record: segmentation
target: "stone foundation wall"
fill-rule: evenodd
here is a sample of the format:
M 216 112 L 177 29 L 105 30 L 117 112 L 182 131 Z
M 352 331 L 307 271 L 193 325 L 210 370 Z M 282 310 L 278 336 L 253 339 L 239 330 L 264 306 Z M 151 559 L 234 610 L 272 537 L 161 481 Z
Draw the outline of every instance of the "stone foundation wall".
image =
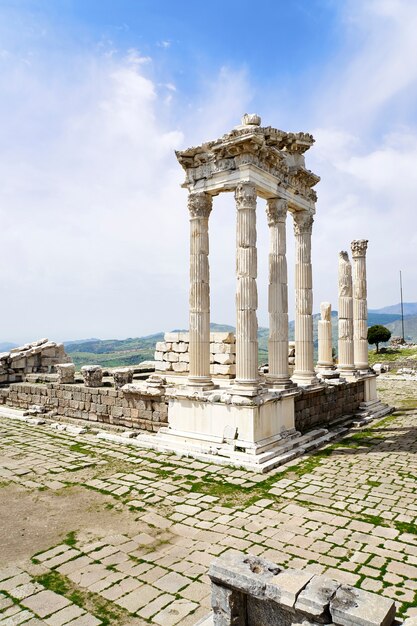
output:
M 32 405 L 40 405 L 60 416 L 109 424 L 152 431 L 158 431 L 161 426 L 167 426 L 167 404 L 164 396 L 155 395 L 151 396 L 137 392 L 131 392 L 118 391 L 113 388 L 102 387 L 98 388 L 88 388 L 83 385 L 60 385 L 55 383 L 39 384 L 17 383 L 0 390 L 0 402 L 16 408 L 27 409 Z
M 358 410 L 360 403 L 364 401 L 364 381 L 358 381 L 351 383 L 341 383 L 337 385 L 329 385 L 310 390 L 303 390 L 300 396 L 295 398 L 295 428 L 302 433 L 317 427 L 327 427 L 331 422 L 344 415 L 352 414 Z
M 108 387 L 88 388 L 81 384 L 61 385 L 57 383 L 34 384 L 30 383 L 15 383 L 0 390 L 0 402 L 16 408 L 28 409 L 32 405 L 43 406 L 61 416 L 123 426 L 127 428 L 138 428 L 156 432 L 161 426 L 167 425 L 168 403 L 163 393 L 163 386 L 160 395 L 149 395 L 132 386 L 129 392 Z M 327 427 L 339 417 L 356 412 L 360 404 L 364 399 L 364 381 L 323 387 L 311 390 L 301 390 L 300 395 L 295 398 L 295 428 L 302 433 L 318 427 Z
M 212 615 L 199 622 L 200 626 L 283 626 L 317 626 L 322 623 L 331 626 L 393 626 L 396 622 L 396 609 L 394 601 L 390 598 L 378 595 L 338 582 L 323 575 L 318 575 L 306 570 L 292 569 L 285 569 L 275 564 L 258 557 L 241 553 L 229 553 L 213 561 L 209 571 L 212 587 Z M 410 618 L 404 622 L 404 626 L 415 626 L 417 622 L 416 618 Z
M 164 334 L 164 342 L 159 342 L 156 344 L 155 359 L 155 371 L 158 372 L 181 374 L 187 375 L 189 372 L 189 332 L 172 332 Z M 236 348 L 235 337 L 233 333 L 223 332 L 212 332 L 210 335 L 210 373 L 215 376 L 227 378 L 231 378 L 235 376 L 236 372 Z
M 62 363 L 72 363 L 71 359 L 65 352 L 64 345 L 53 342 L 46 339 L 41 340 L 10 350 L 12 351 L 0 353 L 0 383 L 4 384 L 16 382 L 24 380 L 26 374 L 37 373 L 50 373 L 55 371 L 55 365 Z

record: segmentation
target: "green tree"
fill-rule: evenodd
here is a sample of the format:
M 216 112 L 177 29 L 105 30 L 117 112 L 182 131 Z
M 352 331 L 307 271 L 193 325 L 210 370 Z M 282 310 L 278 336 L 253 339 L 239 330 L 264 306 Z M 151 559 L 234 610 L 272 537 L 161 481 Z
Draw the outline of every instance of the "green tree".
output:
M 376 353 L 380 352 L 379 351 L 379 343 L 388 342 L 391 336 L 391 331 L 387 328 L 381 325 L 376 325 L 369 327 L 367 337 L 369 345 L 376 344 Z

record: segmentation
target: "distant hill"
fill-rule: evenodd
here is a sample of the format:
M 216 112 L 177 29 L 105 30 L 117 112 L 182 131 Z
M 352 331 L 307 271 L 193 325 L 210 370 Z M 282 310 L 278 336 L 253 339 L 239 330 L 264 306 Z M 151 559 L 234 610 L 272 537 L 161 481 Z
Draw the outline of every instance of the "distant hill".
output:
M 388 306 L 378 309 L 369 310 L 369 313 L 373 313 L 386 314 L 401 316 L 401 304 L 399 303 L 397 304 Z M 404 316 L 413 315 L 417 315 L 417 302 L 413 302 L 409 303 L 403 302 L 403 308 Z
M 410 315 L 404 317 L 404 332 L 405 340 L 409 342 L 417 343 L 417 315 Z M 391 323 L 385 324 L 385 326 L 391 330 L 392 336 L 402 336 L 402 329 L 401 318 Z
M 9 342 L 0 342 L 0 352 L 7 352 L 14 348 L 18 347 L 18 344 L 13 343 Z

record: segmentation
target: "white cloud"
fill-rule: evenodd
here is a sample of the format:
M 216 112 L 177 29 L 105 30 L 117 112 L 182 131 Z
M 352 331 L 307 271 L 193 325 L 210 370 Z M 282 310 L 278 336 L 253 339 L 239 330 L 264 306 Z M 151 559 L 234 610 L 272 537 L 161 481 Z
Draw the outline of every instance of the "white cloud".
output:
M 13 59 L 5 68 L 0 87 L 12 84 L 14 94 L 0 104 L 0 115 L 11 122 L 2 132 L 0 165 L 5 183 L 0 190 L 0 247 L 4 261 L 0 267 L 0 279 L 4 318 L 2 334 L 6 339 L 25 341 L 41 335 L 62 339 L 86 336 L 133 336 L 186 325 L 188 317 L 188 217 L 185 191 L 181 189 L 183 174 L 173 151 L 192 142 L 191 135 L 185 139 L 150 73 L 146 74 L 140 53 L 131 51 L 124 59 L 103 55 L 80 59 L 72 76 L 60 75 L 55 66 L 38 62 L 32 70 L 25 69 L 20 61 Z M 192 111 L 191 117 L 201 134 L 202 120 L 211 119 L 213 126 L 227 128 L 232 113 L 228 109 L 225 122 L 217 99 L 206 98 L 201 112 Z M 225 90 L 229 107 L 235 111 L 245 89 L 242 78 L 230 76 Z M 222 258 L 213 261 L 213 271 L 222 264 Z M 226 81 L 222 72 L 218 81 Z

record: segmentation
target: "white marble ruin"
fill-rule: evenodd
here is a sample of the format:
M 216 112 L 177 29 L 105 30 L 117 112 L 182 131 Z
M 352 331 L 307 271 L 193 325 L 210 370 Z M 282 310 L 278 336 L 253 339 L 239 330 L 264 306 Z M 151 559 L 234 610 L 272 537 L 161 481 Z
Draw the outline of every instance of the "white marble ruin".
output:
M 320 179 L 305 167 L 304 154 L 315 141 L 311 135 L 303 133 L 289 133 L 269 127 L 261 127 L 261 121 L 258 115 L 245 115 L 240 125 L 219 139 L 177 153 L 177 157 L 186 174 L 184 186 L 188 191 L 188 205 L 190 217 L 189 379 L 166 391 L 170 399 L 168 415 L 169 426 L 157 435 L 194 450 L 211 447 L 227 455 L 237 450 L 250 457 L 255 464 L 261 461 L 265 452 L 270 457 L 286 438 L 295 436 L 294 419 L 294 396 L 297 384 L 309 387 L 318 384 L 313 361 L 313 335 L 311 241 L 316 195 L 313 188 Z M 209 221 L 214 199 L 220 192 L 233 192 L 236 210 L 236 339 L 235 378 L 228 385 L 211 375 L 210 321 Z M 270 235 L 269 264 L 269 373 L 261 380 L 258 363 L 257 278 L 257 197 L 267 201 L 266 217 Z M 293 217 L 296 251 L 296 288 L 295 367 L 291 381 L 288 368 L 288 296 L 286 250 L 286 224 L 288 217 Z
M 331 319 L 331 304 L 327 302 L 322 302 L 320 306 L 321 314 L 321 318 L 318 322 L 318 356 L 317 369 L 318 373 L 321 378 L 333 378 L 337 376 L 333 362 L 332 330 Z
M 367 330 L 368 332 L 367 316 L 367 293 L 366 262 L 367 240 L 354 240 L 351 244 L 353 263 L 353 291 L 354 295 L 353 306 L 353 326 L 354 348 L 354 358 L 355 368 L 362 373 L 367 373 L 369 370 Z
M 352 276 L 352 269 L 348 253 L 342 250 L 339 254 L 339 301 L 338 305 L 339 309 L 338 314 L 338 370 L 342 376 L 354 376 L 355 372 L 354 357 L 353 330 L 353 299 Z
M 311 243 L 316 197 L 314 187 L 320 179 L 305 167 L 304 153 L 313 145 L 314 137 L 305 133 L 289 133 L 269 127 L 262 127 L 259 116 L 252 114 L 243 116 L 242 124 L 220 138 L 176 153 L 186 175 L 184 186 L 188 191 L 188 205 L 190 220 L 190 281 L 188 362 L 173 352 L 158 351 L 160 362 L 179 362 L 172 370 L 178 372 L 176 381 L 170 375 L 165 397 L 169 398 L 168 427 L 159 429 L 157 447 L 198 455 L 208 453 L 248 467 L 273 467 L 274 460 L 288 450 L 288 441 L 299 436 L 295 429 L 295 398 L 301 386 L 305 392 L 316 390 L 326 377 L 346 380 L 345 375 L 371 377 L 364 356 L 363 325 L 366 320 L 366 282 L 364 242 L 354 242 L 355 274 L 353 303 L 351 267 L 346 253 L 341 253 L 339 273 L 339 365 L 337 373 L 333 367 L 330 305 L 323 302 L 319 347 L 318 377 L 314 368 L 313 321 L 313 297 Z M 213 199 L 222 192 L 233 192 L 236 214 L 236 320 L 235 359 L 229 365 L 236 373 L 230 381 L 214 377 L 210 322 L 209 222 L 213 207 Z M 269 323 L 269 372 L 261 377 L 258 364 L 257 279 L 257 197 L 266 199 L 266 218 L 269 228 L 269 294 L 268 301 Z M 295 240 L 295 358 L 294 373 L 290 379 L 288 364 L 288 294 L 286 248 L 286 222 L 290 217 L 293 221 Z M 375 392 L 367 383 L 366 401 Z M 355 330 L 355 346 L 353 340 L 353 326 Z M 181 377 L 188 369 L 188 377 Z

